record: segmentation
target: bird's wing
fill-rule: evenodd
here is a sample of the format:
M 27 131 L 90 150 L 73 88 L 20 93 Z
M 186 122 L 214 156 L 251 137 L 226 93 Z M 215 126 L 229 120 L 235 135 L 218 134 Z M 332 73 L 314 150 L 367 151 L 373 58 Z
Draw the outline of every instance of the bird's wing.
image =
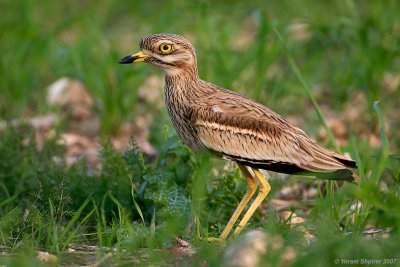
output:
M 197 133 L 199 140 L 205 148 L 224 157 L 249 165 L 289 173 L 300 171 L 329 172 L 350 167 L 355 167 L 355 163 L 350 159 L 320 146 L 312 140 L 300 129 L 291 125 L 280 116 L 262 105 L 242 96 L 233 93 L 222 91 L 211 95 L 200 103 L 195 104 L 190 116 L 193 127 Z

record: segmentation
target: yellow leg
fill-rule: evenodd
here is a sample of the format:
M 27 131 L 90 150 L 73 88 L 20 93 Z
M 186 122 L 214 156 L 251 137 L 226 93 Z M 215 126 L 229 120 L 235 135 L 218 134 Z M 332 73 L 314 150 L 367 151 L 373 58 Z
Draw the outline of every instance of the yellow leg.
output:
M 207 240 L 212 241 L 218 241 L 223 242 L 228 236 L 240 215 L 256 191 L 258 186 L 257 182 L 256 181 L 252 176 L 245 166 L 238 163 L 237 164 L 238 166 L 245 177 L 247 182 L 247 189 L 246 193 L 237 207 L 229 221 L 225 227 L 225 228 L 219 237 L 220 238 L 210 238 Z
M 266 179 L 261 173 L 259 169 L 252 168 L 253 171 L 260 185 L 260 189 L 258 194 L 253 202 L 243 217 L 238 226 L 234 231 L 234 235 L 238 235 L 247 223 L 252 216 L 253 214 L 268 194 L 270 191 L 271 187 L 267 180 Z

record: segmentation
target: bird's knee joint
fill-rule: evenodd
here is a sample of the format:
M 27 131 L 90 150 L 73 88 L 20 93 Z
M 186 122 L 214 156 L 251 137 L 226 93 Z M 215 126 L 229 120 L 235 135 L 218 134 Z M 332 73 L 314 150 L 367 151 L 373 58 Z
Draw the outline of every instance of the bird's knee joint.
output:
M 267 194 L 270 192 L 271 187 L 269 185 L 265 185 L 260 188 L 260 193 Z
M 248 184 L 248 190 L 256 190 L 258 188 L 258 184 L 256 183 L 250 183 L 252 184 Z

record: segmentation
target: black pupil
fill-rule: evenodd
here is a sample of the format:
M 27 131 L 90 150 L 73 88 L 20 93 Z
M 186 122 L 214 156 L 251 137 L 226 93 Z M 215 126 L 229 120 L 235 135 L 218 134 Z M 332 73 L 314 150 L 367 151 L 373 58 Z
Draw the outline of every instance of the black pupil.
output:
M 164 45 L 163 48 L 163 50 L 168 50 L 169 46 L 168 48 L 168 45 Z

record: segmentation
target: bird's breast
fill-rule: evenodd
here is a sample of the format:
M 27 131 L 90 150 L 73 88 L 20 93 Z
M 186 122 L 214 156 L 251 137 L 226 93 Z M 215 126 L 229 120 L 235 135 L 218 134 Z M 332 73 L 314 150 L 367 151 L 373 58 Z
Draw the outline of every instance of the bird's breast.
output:
M 197 151 L 202 151 L 202 146 L 198 139 L 197 135 L 195 131 L 192 126 L 189 114 L 190 114 L 192 108 L 190 104 L 191 100 L 190 100 L 182 93 L 178 90 L 174 88 L 167 87 L 166 83 L 165 90 L 165 103 L 170 117 L 173 125 L 177 133 L 186 145 L 188 145 L 192 150 Z

